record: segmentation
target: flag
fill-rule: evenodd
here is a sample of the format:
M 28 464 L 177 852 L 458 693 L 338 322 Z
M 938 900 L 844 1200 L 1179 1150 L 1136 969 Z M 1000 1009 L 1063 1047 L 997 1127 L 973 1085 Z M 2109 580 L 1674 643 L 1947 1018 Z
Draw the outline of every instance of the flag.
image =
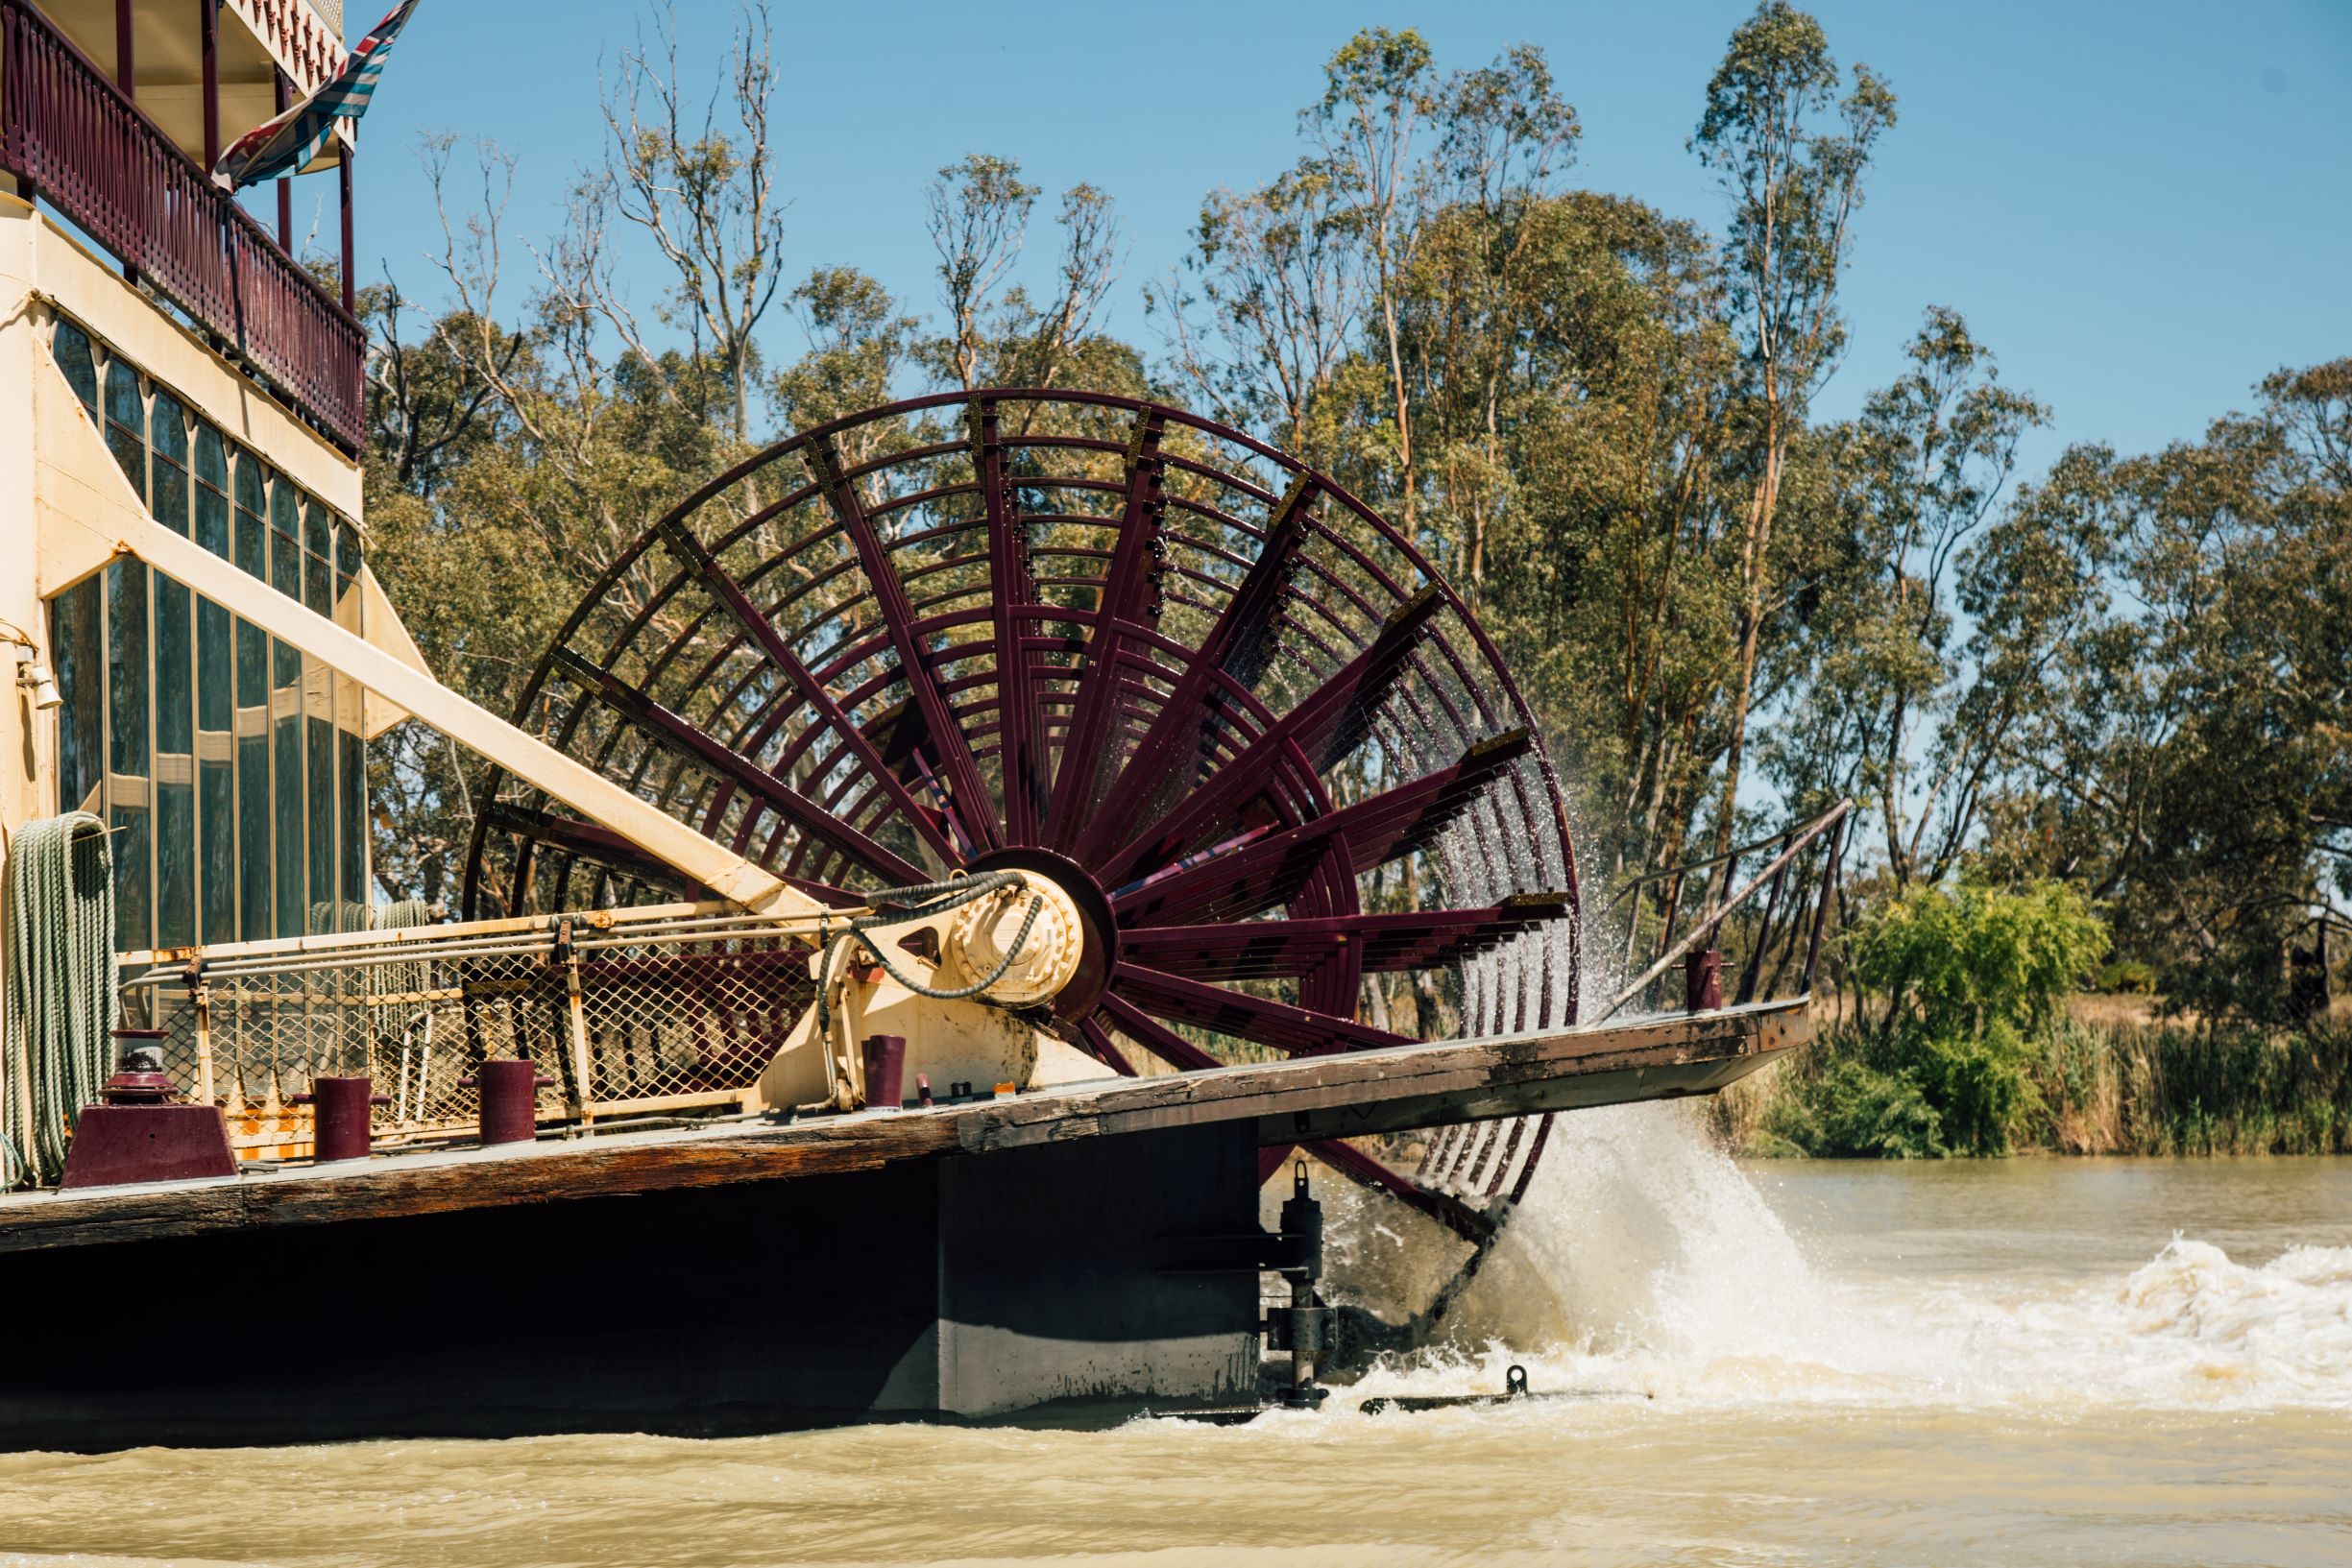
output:
M 307 169 L 331 133 L 337 118 L 359 119 L 368 106 L 393 44 L 418 4 L 418 0 L 401 0 L 352 52 L 339 72 L 311 95 L 238 138 L 221 154 L 211 172 L 215 183 L 228 191 Z

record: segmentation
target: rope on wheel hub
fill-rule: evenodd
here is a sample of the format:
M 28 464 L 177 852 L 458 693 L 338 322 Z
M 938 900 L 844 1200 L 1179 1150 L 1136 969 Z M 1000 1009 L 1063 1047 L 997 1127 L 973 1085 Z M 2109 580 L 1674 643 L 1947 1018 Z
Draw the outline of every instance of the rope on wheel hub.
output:
M 869 903 L 903 905 L 853 919 L 839 936 L 824 939 L 824 955 L 819 967 L 816 1010 L 817 1039 L 829 1039 L 830 1000 L 837 955 L 853 941 L 861 946 L 891 979 L 913 994 L 935 1000 L 965 1000 L 980 994 L 1004 977 L 1020 956 L 1046 900 L 1033 894 L 1022 923 L 994 972 L 970 986 L 941 989 L 917 982 L 900 971 L 868 931 L 936 917 L 1004 889 L 1025 885 L 1021 875 L 1011 872 L 990 872 L 943 881 L 885 890 L 871 896 Z
M 0 1190 L 24 1181 L 52 1185 L 62 1173 L 71 1130 L 83 1106 L 95 1102 L 111 1067 L 111 1039 L 118 1012 L 110 848 L 105 824 L 92 813 L 74 812 L 25 824 L 8 844 L 0 914 L 5 929 L 5 1001 L 0 1012 Z

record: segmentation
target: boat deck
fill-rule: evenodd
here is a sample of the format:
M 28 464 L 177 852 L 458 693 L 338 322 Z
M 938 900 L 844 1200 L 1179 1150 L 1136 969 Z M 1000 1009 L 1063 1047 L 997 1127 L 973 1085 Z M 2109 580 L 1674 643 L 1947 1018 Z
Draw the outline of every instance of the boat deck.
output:
M 59 1248 L 789 1179 L 1167 1128 L 1252 1121 L 1260 1148 L 1524 1114 L 1712 1093 L 1810 1038 L 1809 1001 L 1801 998 L 1707 1012 L 1253 1064 L 1200 1072 L 1069 1083 L 1003 1098 L 932 1107 L 643 1131 L 584 1131 L 524 1145 L 389 1151 L 359 1161 L 247 1170 L 231 1178 L 0 1195 L 0 1253 Z

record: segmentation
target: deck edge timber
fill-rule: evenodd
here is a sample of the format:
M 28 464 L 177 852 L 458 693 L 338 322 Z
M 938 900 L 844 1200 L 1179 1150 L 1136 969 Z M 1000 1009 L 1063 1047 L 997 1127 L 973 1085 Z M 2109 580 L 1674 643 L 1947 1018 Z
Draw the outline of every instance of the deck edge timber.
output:
M 232 1230 L 345 1222 L 868 1170 L 897 1163 L 1254 1118 L 1260 1146 L 1712 1092 L 1810 1038 L 1809 998 L 1695 1014 L 1298 1058 L 1283 1062 L 1055 1086 L 1005 1099 L 916 1110 L 539 1142 L 526 1146 L 390 1154 L 333 1167 L 301 1167 L 211 1180 L 0 1196 L 0 1253 L 140 1242 Z

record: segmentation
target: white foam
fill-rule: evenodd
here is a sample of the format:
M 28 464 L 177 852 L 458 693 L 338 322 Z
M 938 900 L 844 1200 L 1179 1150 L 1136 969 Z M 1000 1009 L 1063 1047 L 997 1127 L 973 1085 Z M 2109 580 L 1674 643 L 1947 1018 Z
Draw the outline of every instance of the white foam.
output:
M 1624 1391 L 1686 1406 L 1794 1402 L 2089 1409 L 2352 1409 L 2352 1247 L 2296 1246 L 2260 1265 L 2234 1261 L 2215 1244 L 2179 1237 L 2128 1276 L 2061 1283 L 1983 1275 L 1841 1278 L 1814 1264 L 1739 1168 L 1713 1149 L 1683 1106 L 1649 1104 L 1565 1117 L 1523 1207 L 1458 1311 L 1454 1349 L 1370 1374 L 1363 1393 L 1498 1391 L 1509 1362 L 1528 1364 L 1538 1389 Z

